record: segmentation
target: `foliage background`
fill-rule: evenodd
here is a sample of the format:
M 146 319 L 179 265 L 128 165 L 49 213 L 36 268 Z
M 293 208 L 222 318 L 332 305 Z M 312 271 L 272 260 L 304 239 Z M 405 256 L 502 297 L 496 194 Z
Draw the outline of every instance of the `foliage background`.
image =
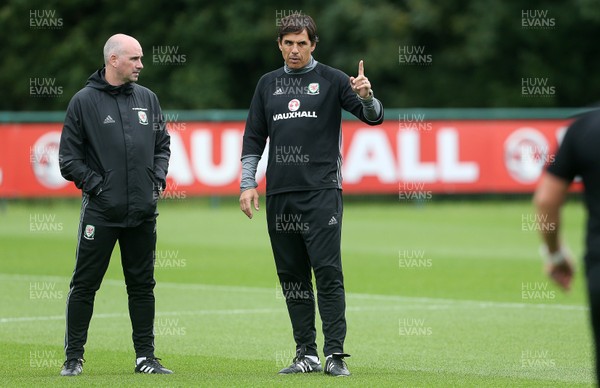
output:
M 243 1 L 174 0 L 153 2 L 113 0 L 99 1 L 58 0 L 36 1 L 5 0 L 0 7 L 0 81 L 3 97 L 0 101 L 0 110 L 64 110 L 73 94 L 83 86 L 88 76 L 102 65 L 102 46 L 111 34 L 121 32 L 135 36 L 143 46 L 145 57 L 140 83 L 156 91 L 165 109 L 247 109 L 257 81 L 261 75 L 283 64 L 275 42 L 277 16 L 290 11 L 301 11 L 315 18 L 321 40 L 315 52 L 315 59 L 355 75 L 358 59 L 365 59 L 365 69 L 377 95 L 387 107 L 573 107 L 593 104 L 600 88 L 600 79 L 594 75 L 600 56 L 595 39 L 600 35 L 600 8 L 595 0 L 553 1 L 530 0 L 526 2 L 495 0 L 472 0 L 445 2 L 426 0 L 321 1 L 313 0 L 290 2 L 267 0 Z M 548 98 L 528 98 L 521 95 L 521 79 L 529 77 L 546 78 L 557 92 Z M 51 98 L 31 97 L 29 87 L 31 78 L 50 78 L 63 88 L 62 96 Z M 399 64 L 400 46 L 423 46 L 433 61 L 427 66 Z M 529 10 L 545 11 L 556 23 L 551 29 L 529 29 L 522 26 L 522 12 Z M 55 29 L 35 29 L 30 26 L 30 11 L 51 10 L 62 20 L 62 27 Z M 179 65 L 155 63 L 152 58 L 152 49 L 159 46 L 174 47 L 187 58 Z

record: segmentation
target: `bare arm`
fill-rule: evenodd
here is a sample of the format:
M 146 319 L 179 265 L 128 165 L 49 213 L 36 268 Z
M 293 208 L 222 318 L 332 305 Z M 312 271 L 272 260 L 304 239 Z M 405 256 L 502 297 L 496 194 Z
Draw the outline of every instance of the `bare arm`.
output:
M 559 237 L 560 221 L 560 210 L 565 200 L 570 183 L 550 173 L 545 173 L 542 177 L 534 195 L 534 203 L 536 207 L 538 217 L 537 218 L 538 222 L 546 225 L 540 225 L 542 238 L 546 244 L 550 253 L 554 253 L 560 249 Z
M 570 182 L 560 178 L 550 173 L 545 173 L 542 177 L 534 195 L 534 202 L 537 212 L 537 219 L 541 236 L 547 249 L 547 254 L 546 271 L 549 276 L 562 287 L 568 291 L 574 271 L 571 259 L 566 252 L 565 248 L 561 246 L 559 238 L 560 230 L 560 211 L 567 195 Z

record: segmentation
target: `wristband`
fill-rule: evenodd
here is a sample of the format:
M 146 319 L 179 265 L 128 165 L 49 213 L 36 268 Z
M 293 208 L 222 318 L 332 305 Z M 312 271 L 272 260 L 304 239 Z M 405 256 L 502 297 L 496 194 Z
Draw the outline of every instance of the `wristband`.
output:
M 561 264 L 567 261 L 567 257 L 568 257 L 566 249 L 561 248 L 554 253 L 550 253 L 546 245 L 543 245 L 540 249 L 540 254 L 544 257 L 546 262 L 555 265 Z

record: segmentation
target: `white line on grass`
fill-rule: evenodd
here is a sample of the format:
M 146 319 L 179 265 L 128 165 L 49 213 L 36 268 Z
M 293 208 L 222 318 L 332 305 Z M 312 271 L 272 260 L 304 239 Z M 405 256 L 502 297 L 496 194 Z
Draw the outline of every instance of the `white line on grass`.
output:
M 540 309 L 570 311 L 589 311 L 588 306 L 575 305 L 507 302 L 484 301 L 438 298 L 422 297 L 411 297 L 391 295 L 347 293 L 348 299 L 373 300 L 406 303 L 412 303 L 424 309 L 436 309 L 456 307 L 481 308 L 532 309 Z M 224 292 L 270 294 L 274 293 L 274 288 L 233 286 L 161 282 L 157 284 L 157 289 L 166 288 L 183 290 L 214 291 Z M 57 276 L 46 276 L 11 274 L 0 274 L 0 279 L 7 281 L 45 281 L 62 282 L 68 284 L 70 278 Z M 278 312 L 280 309 L 230 309 L 228 310 L 201 310 L 189 312 L 189 314 L 199 315 L 206 314 L 249 314 Z M 16 317 L 0 318 L 1 323 L 36 321 L 64 319 L 64 316 Z M 107 279 L 103 281 L 104 285 L 124 287 L 124 280 Z M 124 314 L 98 314 L 97 317 L 115 317 L 128 316 Z M 348 311 L 365 311 L 364 307 L 348 307 Z M 181 314 L 187 314 L 184 312 L 173 312 L 172 315 Z M 389 310 L 391 306 L 381 307 Z M 400 307 L 405 309 L 409 306 L 404 305 Z
M 242 315 L 263 314 L 282 313 L 286 309 L 278 308 L 261 308 L 257 309 L 228 309 L 206 310 L 173 311 L 161 312 L 155 312 L 156 316 L 179 316 L 186 315 L 190 316 L 203 315 Z M 0 324 L 5 323 L 36 322 L 41 321 L 58 321 L 66 319 L 64 315 L 56 315 L 52 316 L 13 317 L 0 318 Z M 356 307 L 352 306 L 347 308 L 347 311 L 353 312 L 374 311 L 389 311 L 390 306 L 382 306 Z M 93 318 L 103 319 L 110 318 L 129 318 L 129 313 L 99 313 L 93 315 Z M 408 307 L 404 305 L 400 306 L 393 306 L 391 309 L 400 310 L 405 309 Z M 421 306 L 412 306 L 416 308 Z
M 156 312 L 156 316 L 170 316 L 193 315 L 233 315 L 256 314 L 262 314 L 280 312 L 280 309 L 269 309 L 265 308 L 263 309 L 235 309 L 213 310 L 178 311 L 164 312 Z M 5 318 L 0 318 L 0 323 L 30 322 L 43 321 L 65 320 L 65 315 L 56 315 L 54 316 L 15 317 Z M 106 319 L 107 318 L 129 318 L 129 313 L 100 313 L 98 314 L 94 314 L 94 318 Z
M 504 302 L 486 301 L 451 299 L 439 298 L 417 297 L 408 297 L 389 295 L 367 294 L 362 294 L 348 293 L 348 297 L 366 300 L 378 300 L 403 301 L 417 303 L 437 303 L 443 305 L 464 305 L 469 307 L 488 308 L 498 308 L 521 309 L 525 308 L 529 309 L 533 308 L 542 309 L 565 310 L 572 311 L 586 311 L 590 309 L 586 306 L 576 305 L 553 304 L 531 303 Z

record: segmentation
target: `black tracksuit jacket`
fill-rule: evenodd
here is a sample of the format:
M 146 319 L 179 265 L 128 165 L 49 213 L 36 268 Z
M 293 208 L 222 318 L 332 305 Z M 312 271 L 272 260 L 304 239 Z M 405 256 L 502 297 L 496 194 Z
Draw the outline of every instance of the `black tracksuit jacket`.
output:
M 165 188 L 170 152 L 170 138 L 167 132 L 157 96 L 150 90 L 134 83 L 115 86 L 108 84 L 104 78 L 105 69 L 101 69 L 90 76 L 84 88 L 74 95 L 69 104 L 60 141 L 59 160 L 61 173 L 64 178 L 73 182 L 83 193 L 85 206 L 82 211 L 87 222 L 105 226 L 133 227 L 155 218 L 159 189 Z
M 266 184 L 266 195 L 272 195 L 286 192 L 342 188 L 341 164 L 341 109 L 346 110 L 368 125 L 377 125 L 383 123 L 383 107 L 380 117 L 373 123 L 364 117 L 362 105 L 350 86 L 348 76 L 341 71 L 318 62 L 314 69 L 304 74 L 286 74 L 283 67 L 264 75 L 257 84 L 247 118 L 243 140 L 242 157 L 250 155 L 261 156 L 266 145 L 266 139 L 270 138 Z

